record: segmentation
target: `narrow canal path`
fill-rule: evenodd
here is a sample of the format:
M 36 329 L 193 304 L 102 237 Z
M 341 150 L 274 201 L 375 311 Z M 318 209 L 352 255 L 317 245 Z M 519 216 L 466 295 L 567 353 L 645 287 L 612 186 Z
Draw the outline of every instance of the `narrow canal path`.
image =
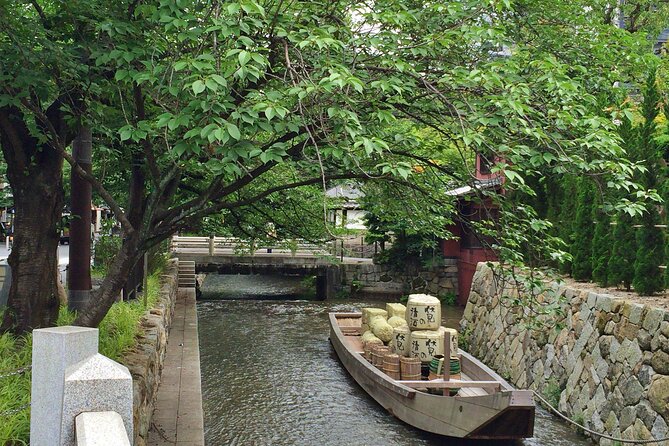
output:
M 292 278 L 260 276 L 208 276 L 203 290 L 205 298 L 216 299 L 198 302 L 198 309 L 203 398 L 205 418 L 205 439 L 207 445 L 270 446 L 315 445 L 322 446 L 413 446 L 505 444 L 567 446 L 592 444 L 541 410 L 537 414 L 535 437 L 518 443 L 456 441 L 423 433 L 399 421 L 387 413 L 350 378 L 339 362 L 328 340 L 327 313 L 333 311 L 351 311 L 381 303 L 349 300 L 327 301 L 290 300 L 301 292 L 298 280 Z M 444 320 L 450 326 L 455 326 L 461 315 L 461 309 L 444 307 Z

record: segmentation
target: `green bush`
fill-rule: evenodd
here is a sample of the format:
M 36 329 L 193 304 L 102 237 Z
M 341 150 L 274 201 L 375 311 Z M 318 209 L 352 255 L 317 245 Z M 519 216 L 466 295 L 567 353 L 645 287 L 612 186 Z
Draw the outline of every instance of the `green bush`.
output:
M 571 274 L 576 281 L 587 281 L 591 279 L 592 275 L 592 241 L 594 233 L 592 222 L 593 220 L 593 210 L 594 189 L 589 179 L 585 178 L 579 181 L 578 188 L 578 192 L 574 225 L 574 237 L 571 249 L 571 253 L 573 257 Z
M 634 221 L 628 214 L 623 212 L 618 217 L 613 232 L 613 240 L 612 251 L 608 266 L 608 282 L 612 285 L 622 285 L 628 291 L 630 290 L 634 276 L 634 267 L 636 255 L 636 240 L 633 225 Z
M 457 298 L 456 294 L 452 291 L 443 294 L 441 294 L 438 296 L 441 303 L 448 306 L 452 306 L 456 305 Z
M 598 217 L 595 228 L 592 249 L 592 259 L 593 273 L 592 271 L 593 280 L 601 286 L 605 287 L 609 285 L 608 270 L 608 266 L 611 255 L 611 246 L 612 244 L 610 218 L 605 212 L 597 212 Z
M 664 262 L 664 248 L 665 242 L 662 230 L 654 226 L 659 223 L 659 216 L 656 210 L 651 209 L 642 216 L 642 227 L 637 229 L 636 239 L 637 243 L 637 251 L 634 266 L 634 274 L 633 285 L 635 292 L 641 295 L 651 295 L 664 289 L 664 278 L 659 267 Z
M 541 392 L 543 397 L 546 399 L 549 404 L 556 408 L 558 407 L 562 390 L 559 384 L 555 378 L 551 378 L 547 380 Z
M 95 251 L 94 264 L 96 268 L 106 272 L 114 258 L 121 248 L 122 240 L 120 236 L 112 235 L 102 235 L 95 244 Z

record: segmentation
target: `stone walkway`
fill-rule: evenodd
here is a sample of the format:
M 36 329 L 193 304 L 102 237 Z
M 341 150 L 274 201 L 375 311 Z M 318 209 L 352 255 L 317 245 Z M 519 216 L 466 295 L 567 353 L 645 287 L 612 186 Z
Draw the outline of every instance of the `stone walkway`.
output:
M 182 445 L 204 446 L 204 435 L 198 333 L 194 288 L 180 288 L 176 304 L 172 327 L 170 331 L 165 362 L 149 435 L 148 446 Z

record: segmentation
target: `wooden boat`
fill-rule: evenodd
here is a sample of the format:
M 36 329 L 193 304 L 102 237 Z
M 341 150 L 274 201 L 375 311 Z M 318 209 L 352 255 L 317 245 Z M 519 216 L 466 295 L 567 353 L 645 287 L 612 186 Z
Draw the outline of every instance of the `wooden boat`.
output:
M 330 340 L 343 365 L 354 379 L 365 391 L 394 416 L 407 423 L 422 430 L 446 436 L 473 439 L 516 439 L 533 437 L 535 406 L 531 391 L 516 390 L 492 370 L 464 351 L 459 350 L 462 371 L 460 380 L 440 379 L 429 381 L 410 381 L 394 380 L 367 361 L 363 355 L 363 348 L 360 338 L 361 313 L 329 313 Z M 429 387 L 445 389 L 460 388 L 456 396 L 447 396 L 428 393 L 422 390 Z

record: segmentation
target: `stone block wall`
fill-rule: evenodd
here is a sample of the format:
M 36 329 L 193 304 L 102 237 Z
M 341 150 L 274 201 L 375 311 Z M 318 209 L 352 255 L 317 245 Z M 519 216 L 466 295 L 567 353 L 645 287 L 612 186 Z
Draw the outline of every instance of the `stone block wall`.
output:
M 400 294 L 417 293 L 425 293 L 437 296 L 443 296 L 449 293 L 457 294 L 458 288 L 458 271 L 456 259 L 444 259 L 443 265 L 429 268 L 417 267 L 409 267 L 402 271 L 397 271 L 387 265 L 365 264 L 349 264 L 341 265 L 342 286 L 349 287 L 353 290 L 359 290 L 372 292 L 384 290 L 390 293 Z
M 499 289 L 491 268 L 481 262 L 477 269 L 468 303 L 461 324 L 462 335 L 466 340 L 468 350 L 519 388 L 530 388 L 541 394 L 559 394 L 559 410 L 574 420 L 580 421 L 588 428 L 626 439 L 657 439 L 669 436 L 669 313 L 662 309 L 570 286 L 553 284 L 554 295 L 564 297 L 560 306 L 565 314 L 557 318 L 557 325 L 547 330 L 530 330 L 523 327 L 524 313 L 499 296 L 514 291 Z M 599 438 L 599 444 L 613 446 L 613 441 Z
M 169 261 L 165 274 L 161 278 L 160 296 L 156 305 L 145 313 L 141 321 L 143 333 L 139 339 L 136 347 L 124 356 L 120 362 L 127 366 L 133 378 L 133 419 L 135 436 L 134 441 L 135 446 L 146 446 L 155 399 L 160 381 L 160 376 L 164 361 L 168 337 L 174 311 L 177 294 L 178 282 L 178 262 L 175 258 Z

